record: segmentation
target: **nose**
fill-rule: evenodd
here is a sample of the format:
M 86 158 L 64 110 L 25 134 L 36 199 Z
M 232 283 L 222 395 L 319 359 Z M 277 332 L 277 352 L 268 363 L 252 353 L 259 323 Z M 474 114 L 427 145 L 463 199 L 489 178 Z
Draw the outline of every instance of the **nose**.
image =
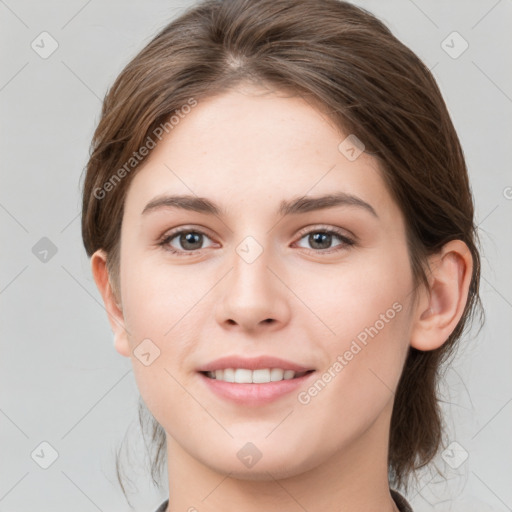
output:
M 264 248 L 263 252 L 253 261 L 246 259 L 235 252 L 231 262 L 232 269 L 223 281 L 219 291 L 219 295 L 215 311 L 216 320 L 223 328 L 254 332 L 259 330 L 272 331 L 283 328 L 290 320 L 290 308 L 288 290 L 284 284 L 285 280 L 280 274 L 278 262 L 271 258 L 270 251 Z

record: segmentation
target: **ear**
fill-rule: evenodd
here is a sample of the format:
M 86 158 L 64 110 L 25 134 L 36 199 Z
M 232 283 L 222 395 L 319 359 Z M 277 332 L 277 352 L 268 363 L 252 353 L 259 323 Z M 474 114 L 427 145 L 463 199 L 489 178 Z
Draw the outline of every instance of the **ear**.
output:
M 111 327 L 114 334 L 114 346 L 117 352 L 124 356 L 129 357 L 131 352 L 122 309 L 115 296 L 106 264 L 106 252 L 99 248 L 91 257 L 91 269 L 97 287 L 102 297 Z
M 428 290 L 423 289 L 416 306 L 414 323 L 412 328 L 410 344 L 418 350 L 427 351 L 436 349 L 444 344 L 457 325 L 463 313 L 467 301 L 473 266 L 473 259 L 467 245 L 460 240 L 453 240 L 444 245 L 441 251 L 429 258 L 430 273 Z

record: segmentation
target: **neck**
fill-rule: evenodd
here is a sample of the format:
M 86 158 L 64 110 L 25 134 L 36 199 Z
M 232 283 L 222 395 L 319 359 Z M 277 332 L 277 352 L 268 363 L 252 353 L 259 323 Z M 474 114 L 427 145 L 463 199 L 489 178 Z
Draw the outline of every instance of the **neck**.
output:
M 167 435 L 167 451 L 169 486 L 169 504 L 167 512 L 233 512 L 241 510 L 245 512 L 280 512 L 284 510 L 314 510 L 318 512 L 398 512 L 389 490 L 387 458 L 391 407 L 387 407 L 367 431 L 332 454 L 317 453 L 317 461 L 306 471 L 297 470 L 292 476 L 280 477 L 281 468 L 274 468 L 250 474 L 243 479 L 231 477 L 229 471 L 222 473 L 190 456 L 171 436 Z M 285 471 L 289 471 L 290 464 L 286 464 Z

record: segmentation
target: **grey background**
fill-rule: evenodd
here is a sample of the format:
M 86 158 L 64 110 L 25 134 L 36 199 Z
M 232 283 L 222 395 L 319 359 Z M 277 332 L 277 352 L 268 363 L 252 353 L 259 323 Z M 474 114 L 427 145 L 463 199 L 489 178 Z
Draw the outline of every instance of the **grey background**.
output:
M 137 391 L 129 360 L 114 352 L 110 327 L 92 278 L 80 237 L 80 176 L 87 159 L 90 140 L 99 117 L 102 96 L 124 66 L 167 22 L 193 3 L 189 1 L 113 1 L 86 0 L 56 1 L 0 0 L 0 30 L 2 61 L 0 81 L 1 157 L 0 219 L 1 239 L 0 302 L 1 311 L 0 406 L 0 511 L 129 511 L 115 478 L 114 453 L 129 428 L 129 443 L 142 454 L 142 447 L 136 421 Z M 416 511 L 512 511 L 510 423 L 512 419 L 511 343 L 512 311 L 511 223 L 512 217 L 512 149 L 512 53 L 512 2 L 508 0 L 456 1 L 396 0 L 392 1 L 360 0 L 355 3 L 373 12 L 434 71 L 465 151 L 473 188 L 483 249 L 482 296 L 488 317 L 483 329 L 466 337 L 443 385 L 449 437 L 467 452 L 468 458 L 454 470 L 441 455 L 435 460 L 447 478 L 438 477 L 432 467 L 420 473 L 418 484 L 407 496 Z M 137 510 L 153 511 L 168 495 L 151 487 L 143 456 L 134 461 L 132 502 Z M 467 50 L 455 60 L 445 52 L 441 43 L 455 30 L 470 44 Z M 49 32 L 60 46 L 45 60 L 30 47 L 43 30 Z M 38 446 L 46 440 L 60 455 L 47 470 L 35 463 L 49 456 L 50 450 Z M 43 257 L 47 236 L 58 252 Z M 447 42 L 457 50 L 461 41 Z

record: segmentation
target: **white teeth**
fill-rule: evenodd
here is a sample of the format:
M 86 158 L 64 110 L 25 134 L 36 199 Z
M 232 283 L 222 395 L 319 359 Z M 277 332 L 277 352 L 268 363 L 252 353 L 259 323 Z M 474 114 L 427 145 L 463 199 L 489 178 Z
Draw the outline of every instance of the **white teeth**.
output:
M 257 369 L 252 372 L 252 382 L 255 383 L 266 383 L 270 382 L 270 370 L 268 369 Z
M 277 368 L 267 369 L 260 369 L 254 370 L 238 368 L 226 368 L 228 369 L 223 369 L 207 372 L 208 377 L 227 382 L 244 383 L 266 383 L 292 379 L 296 376 L 302 376 L 305 372 L 296 374 L 296 372 L 292 370 L 285 370 Z
M 235 382 L 235 370 L 231 368 L 227 368 L 229 369 L 224 369 L 223 374 L 224 375 L 221 375 L 222 380 L 226 381 L 227 382 Z
M 234 382 L 239 383 L 251 383 L 253 382 L 252 377 L 252 371 L 247 369 L 236 369 L 235 371 L 234 378 Z M 223 380 L 223 377 L 220 379 Z M 218 379 L 217 374 L 216 377 Z
M 270 370 L 270 381 L 278 381 L 283 380 L 283 376 L 284 372 L 283 370 L 278 368 L 275 368 Z

